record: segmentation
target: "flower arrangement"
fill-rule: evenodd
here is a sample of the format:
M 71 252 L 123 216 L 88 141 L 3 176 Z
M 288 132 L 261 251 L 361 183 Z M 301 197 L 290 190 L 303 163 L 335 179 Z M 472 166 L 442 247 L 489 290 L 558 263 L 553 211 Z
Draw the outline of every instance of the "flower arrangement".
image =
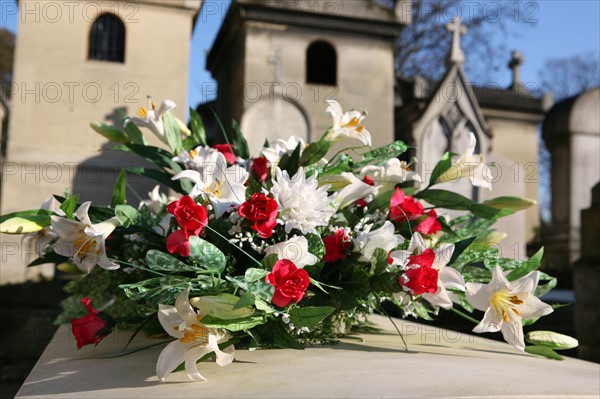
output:
M 61 271 L 81 274 L 65 287 L 72 296 L 63 303 L 64 312 L 57 322 L 71 321 L 78 348 L 99 342 L 117 326 L 153 333 L 166 333 L 174 338 L 158 357 L 156 373 L 163 380 L 183 363 L 191 380 L 203 380 L 196 363 L 213 355 L 221 367 L 234 360 L 234 345 L 251 348 L 285 347 L 299 349 L 312 344 L 334 341 L 387 300 L 397 305 L 403 314 L 431 320 L 441 309 L 450 310 L 476 323 L 473 332 L 498 332 L 517 349 L 556 358 L 554 350 L 574 346 L 573 341 L 538 332 L 528 340 L 534 344 L 526 347 L 522 326 L 554 310 L 537 298 L 555 286 L 556 280 L 539 270 L 542 250 L 526 261 L 502 258 L 493 244 L 503 237 L 491 229 L 496 220 L 532 205 L 532 201 L 515 197 L 501 197 L 478 203 L 456 193 L 434 187 L 440 183 L 468 178 L 473 185 L 491 189 L 482 156 L 473 153 L 477 139 L 471 133 L 469 147 L 463 155 L 446 153 L 437 164 L 427 182 L 399 158 L 408 148 L 401 140 L 379 148 L 371 147 L 371 135 L 364 125 L 366 114 L 355 111 L 344 112 L 337 101 L 327 101 L 333 124 L 317 142 L 306 143 L 298 136 L 266 143 L 256 158 L 251 156 L 245 139 L 235 121 L 233 142 L 208 147 L 204 126 L 198 114 L 191 110 L 190 130 L 170 112 L 176 104 L 167 100 L 158 107 L 141 108 L 138 116 L 126 118 L 122 129 L 95 122 L 91 128 L 116 143 L 114 150 L 134 152 L 154 164 L 155 168 L 132 168 L 120 171 L 109 207 L 78 202 L 78 195 L 52 196 L 40 209 L 5 215 L 0 220 L 1 233 L 23 234 L 35 242 L 38 258 L 32 265 L 53 262 Z M 127 173 L 147 176 L 161 183 L 137 207 L 126 204 Z M 146 127 L 159 137 L 165 148 L 148 145 L 139 127 Z M 449 218 L 448 209 L 463 211 L 463 216 Z M 480 322 L 470 315 L 475 310 L 485 312 Z

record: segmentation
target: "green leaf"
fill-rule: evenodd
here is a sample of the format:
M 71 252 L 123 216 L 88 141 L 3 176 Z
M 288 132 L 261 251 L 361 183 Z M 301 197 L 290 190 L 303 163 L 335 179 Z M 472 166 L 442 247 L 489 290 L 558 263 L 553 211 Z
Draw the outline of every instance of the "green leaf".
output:
M 174 257 L 170 255 L 155 249 L 152 249 L 147 252 L 146 257 L 146 261 L 150 269 L 158 271 L 175 272 L 179 272 L 194 271 L 197 269 L 190 265 L 185 264 Z
M 113 126 L 98 122 L 92 122 L 90 125 L 94 131 L 98 133 L 111 141 L 123 144 L 127 144 L 131 141 L 128 136 L 118 129 Z
M 390 208 L 390 201 L 396 190 L 389 190 L 378 195 L 369 203 L 367 208 L 369 213 L 376 209 L 380 210 L 384 210 Z
M 308 244 L 308 248 L 309 252 L 316 256 L 320 261 L 324 257 L 326 249 L 320 235 L 316 234 L 307 234 L 305 236 L 307 240 Z
M 340 281 L 335 284 L 343 289 L 339 290 L 334 293 L 339 297 L 340 302 L 339 309 L 350 309 L 356 307 L 358 303 L 358 299 L 367 295 L 370 289 L 369 284 L 369 276 L 365 270 L 360 269 L 357 267 L 344 267 L 340 274 Z
M 191 190 L 193 186 L 189 180 L 183 179 L 176 181 L 171 180 L 172 175 L 170 173 L 159 170 L 140 167 L 133 167 L 131 168 L 127 168 L 127 172 L 135 174 L 146 177 L 164 185 L 168 187 L 181 194 L 187 195 Z
M 300 154 L 302 143 L 298 143 L 298 144 L 292 153 L 283 155 L 280 160 L 278 166 L 282 171 L 287 171 L 290 177 L 294 176 L 298 170 L 300 165 Z
M 457 193 L 448 190 L 432 189 L 428 189 L 415 194 L 415 198 L 422 199 L 435 206 L 447 209 L 462 210 L 469 210 L 474 203 L 472 200 Z
M 298 341 L 287 332 L 284 326 L 280 323 L 276 323 L 274 327 L 274 344 L 282 348 L 288 348 L 300 350 L 303 350 L 304 348 Z
M 72 219 L 75 211 L 77 207 L 77 202 L 79 198 L 79 195 L 72 195 L 74 196 L 70 196 L 62 202 L 60 208 L 65 214 L 67 218 Z
M 424 304 L 420 303 L 422 302 L 415 301 L 413 303 L 413 311 L 416 316 L 423 319 L 428 320 L 433 320 Z
M 331 148 L 332 142 L 328 141 L 321 140 L 321 141 L 310 143 L 304 150 L 300 159 L 300 166 L 306 166 L 311 165 L 316 163 L 326 155 L 327 151 Z
M 189 111 L 190 115 L 190 125 L 192 134 L 192 138 L 195 140 L 198 145 L 207 145 L 207 141 L 206 136 L 205 127 L 201 117 L 194 109 L 190 107 Z
M 258 193 L 262 191 L 262 186 L 260 182 L 255 178 L 251 175 L 249 176 L 248 176 L 246 192 L 246 198 L 249 199 L 251 198 L 253 194 Z
M 375 275 L 379 275 L 385 272 L 388 265 L 388 253 L 382 248 L 377 248 L 373 253 L 371 259 L 372 273 Z
M 255 298 L 255 305 L 256 309 L 264 312 L 268 314 L 271 314 L 276 312 L 277 310 L 265 301 L 259 298 Z
M 343 172 L 347 171 L 351 168 L 350 166 L 353 162 L 349 156 L 345 154 L 340 154 L 333 163 L 324 165 L 314 164 L 306 167 L 305 170 L 306 176 L 310 176 L 318 172 L 318 177 L 322 177 L 340 174 Z
M 475 215 L 486 219 L 490 219 L 500 214 L 502 210 L 500 210 L 477 203 L 466 197 L 451 191 L 436 189 L 428 189 L 415 194 L 415 197 L 426 201 L 436 207 L 457 210 L 471 210 Z
M 176 162 L 172 160 L 173 154 L 161 148 L 152 146 L 133 144 L 129 144 L 121 146 L 116 146 L 112 148 L 113 150 L 126 151 L 132 151 L 143 158 L 165 170 L 170 170 L 175 174 L 181 172 L 183 169 Z
M 557 279 L 554 277 L 548 275 L 548 274 L 541 272 L 540 275 L 540 280 L 543 281 L 547 281 L 549 282 L 543 285 L 538 285 L 534 292 L 534 294 L 537 298 L 541 297 L 554 288 L 557 284 Z
M 296 328 L 300 328 L 305 327 L 310 329 L 314 327 L 331 314 L 336 308 L 328 306 L 324 306 L 322 307 L 301 307 L 291 308 L 288 312 L 290 317 L 290 321 L 294 324 Z
M 8 214 L 0 217 L 0 233 L 13 234 L 25 234 L 38 231 L 51 224 L 51 216 L 54 212 L 39 209 L 37 210 L 22 211 Z
M 238 124 L 235 120 L 232 120 L 232 126 L 234 134 L 234 151 L 236 155 L 241 157 L 245 159 L 250 159 L 250 153 L 249 149 L 248 144 Z
M 539 267 L 543 256 L 544 250 L 543 248 L 539 248 L 541 249 L 533 255 L 530 259 L 526 261 L 520 266 L 510 272 L 506 277 L 510 281 L 514 281 L 526 275 Z
M 126 181 L 127 181 L 125 169 L 121 169 L 118 176 L 113 190 L 113 194 L 111 200 L 111 207 L 114 208 L 118 205 L 125 204 L 126 202 Z
M 53 251 L 48 251 L 41 257 L 36 259 L 27 265 L 28 267 L 40 265 L 45 264 L 52 263 L 57 265 L 62 264 L 68 261 L 68 258 L 63 256 L 59 255 Z M 76 266 L 72 265 L 77 271 L 81 271 Z
M 252 293 L 256 297 L 261 299 L 267 302 L 271 302 L 275 290 L 274 286 L 263 281 L 255 281 L 257 282 L 248 283 L 247 285 L 248 291 Z
M 459 241 L 454 244 L 455 246 L 452 256 L 450 260 L 447 264 L 450 265 L 463 253 L 476 238 L 477 237 L 471 237 L 466 239 Z
M 446 152 L 435 166 L 429 181 L 429 186 L 434 185 L 439 177 L 443 175 L 446 171 L 452 167 L 452 157 L 457 155 L 451 152 Z
M 408 148 L 404 142 L 400 141 L 396 141 L 392 143 L 375 149 L 364 154 L 362 160 L 355 167 L 360 168 L 367 165 L 380 164 L 385 162 L 391 158 L 395 158 L 405 152 Z
M 124 124 L 124 131 L 127 136 L 132 143 L 141 145 L 145 145 L 148 143 L 147 142 L 140 129 L 132 122 L 127 122 L 129 123 Z
M 473 203 L 469 208 L 473 213 L 475 215 L 482 218 L 487 219 L 497 218 L 510 215 L 515 212 L 507 209 L 498 209 L 494 208 L 481 204 Z
M 278 255 L 276 254 L 272 254 L 267 256 L 261 260 L 261 264 L 263 265 L 266 270 L 272 270 L 275 264 L 278 260 Z
M 246 270 L 245 275 L 245 280 L 250 283 L 263 280 L 269 273 L 268 271 L 262 269 L 254 268 L 250 268 Z
M 465 281 L 470 282 L 487 283 L 491 280 L 492 274 L 489 270 L 476 266 L 468 265 L 463 267 L 460 271 Z
M 450 289 L 454 294 L 454 298 L 459 305 L 464 309 L 469 312 L 473 312 L 474 310 L 473 306 L 468 302 L 465 292 L 455 289 Z
M 371 276 L 369 280 L 371 291 L 382 292 L 386 295 L 390 295 L 393 293 L 401 292 L 402 290 L 401 286 L 398 283 L 398 274 L 389 272 L 385 272 L 378 275 Z
M 538 345 L 534 345 L 525 347 L 525 352 L 536 355 L 548 358 L 554 360 L 563 360 L 563 357 L 557 353 L 552 349 L 546 346 Z
M 175 117 L 171 112 L 167 112 L 162 116 L 163 120 L 165 137 L 166 137 L 168 143 L 174 154 L 179 154 L 183 150 L 181 134 L 179 126 Z
M 252 293 L 248 292 L 245 292 L 236 303 L 233 307 L 232 310 L 234 310 L 241 309 L 246 307 L 255 305 L 255 297 Z
M 117 219 L 122 226 L 126 228 L 136 223 L 139 216 L 138 211 L 134 208 L 128 205 L 117 205 L 115 208 L 115 215 Z
M 213 328 L 223 328 L 228 330 L 232 332 L 239 331 L 248 330 L 259 325 L 263 324 L 268 320 L 263 316 L 254 316 L 243 318 L 226 320 L 217 318 L 209 315 L 205 315 L 201 320 L 201 321 L 205 326 Z
M 189 238 L 190 246 L 190 258 L 200 264 L 202 268 L 221 271 L 225 268 L 227 262 L 225 256 L 217 247 L 203 239 L 196 236 L 192 236 Z
M 182 276 L 166 276 L 164 277 L 157 277 L 145 280 L 132 284 L 122 284 L 118 286 L 123 289 L 127 297 L 135 301 L 139 301 L 143 299 L 145 305 L 152 306 L 160 304 L 167 304 L 174 303 L 176 298 L 193 280 Z

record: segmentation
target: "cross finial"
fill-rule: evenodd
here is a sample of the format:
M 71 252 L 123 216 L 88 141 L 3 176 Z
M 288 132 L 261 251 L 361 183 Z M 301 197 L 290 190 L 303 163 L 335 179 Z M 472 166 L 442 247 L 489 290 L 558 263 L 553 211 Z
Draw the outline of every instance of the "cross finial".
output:
M 511 55 L 511 59 L 509 63 L 508 62 L 508 66 L 512 71 L 512 83 L 511 88 L 515 88 L 521 84 L 521 74 L 520 67 L 523 63 L 526 60 L 519 50 L 513 50 Z
M 453 34 L 452 42 L 452 46 L 449 54 L 448 59 L 449 64 L 456 63 L 464 63 L 464 54 L 460 46 L 460 35 L 467 33 L 467 27 L 461 23 L 460 17 L 455 16 L 451 22 L 446 24 L 446 29 Z
M 268 58 L 267 61 L 270 64 L 274 65 L 274 76 L 275 82 L 281 82 L 282 68 L 282 64 L 281 49 L 277 48 L 274 53 L 274 55 Z

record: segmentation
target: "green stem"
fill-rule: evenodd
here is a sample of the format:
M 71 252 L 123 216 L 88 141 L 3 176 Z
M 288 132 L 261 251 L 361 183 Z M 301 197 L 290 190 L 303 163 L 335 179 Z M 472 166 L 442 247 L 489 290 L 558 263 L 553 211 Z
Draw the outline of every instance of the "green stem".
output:
M 460 316 L 474 323 L 474 324 L 478 324 L 481 322 L 479 321 L 465 313 L 462 312 L 455 308 L 451 308 L 450 310 Z

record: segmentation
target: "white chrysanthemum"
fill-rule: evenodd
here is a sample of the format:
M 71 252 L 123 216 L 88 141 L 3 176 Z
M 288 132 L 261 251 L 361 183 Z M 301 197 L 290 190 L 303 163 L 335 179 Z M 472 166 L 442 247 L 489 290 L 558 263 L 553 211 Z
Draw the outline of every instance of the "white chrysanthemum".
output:
M 281 218 L 284 223 L 286 233 L 290 233 L 293 228 L 298 229 L 302 234 L 313 233 L 317 233 L 315 228 L 318 226 L 327 226 L 330 218 L 336 212 L 330 206 L 331 198 L 327 197 L 327 192 L 329 185 L 318 187 L 318 183 L 314 174 L 307 179 L 303 169 L 301 167 L 291 179 L 288 173 L 277 168 L 276 175 L 271 191 L 275 199 L 279 205 Z

